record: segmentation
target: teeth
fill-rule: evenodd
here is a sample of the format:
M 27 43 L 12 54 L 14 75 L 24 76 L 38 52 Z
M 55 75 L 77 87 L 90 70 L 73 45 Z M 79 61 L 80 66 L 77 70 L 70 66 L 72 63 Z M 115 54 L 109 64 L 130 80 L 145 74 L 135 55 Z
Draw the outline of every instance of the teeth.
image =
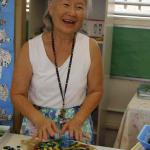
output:
M 72 23 L 74 23 L 74 21 L 66 19 L 64 19 L 64 21 Z

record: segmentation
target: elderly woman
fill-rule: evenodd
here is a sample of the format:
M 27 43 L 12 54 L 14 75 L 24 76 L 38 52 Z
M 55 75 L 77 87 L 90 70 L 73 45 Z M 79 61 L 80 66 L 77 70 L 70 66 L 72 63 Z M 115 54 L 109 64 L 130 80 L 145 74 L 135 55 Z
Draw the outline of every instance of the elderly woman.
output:
M 63 138 L 79 140 L 88 143 L 93 143 L 93 128 L 90 114 L 100 102 L 102 95 L 102 67 L 100 55 L 100 51 L 95 41 L 87 36 L 78 32 L 82 24 L 86 14 L 87 2 L 86 0 L 48 0 L 48 10 L 43 22 L 46 24 L 46 31 L 25 43 L 16 62 L 12 84 L 11 95 L 14 106 L 24 116 L 21 129 L 22 134 L 34 136 L 41 140 L 45 140 L 49 138 Z

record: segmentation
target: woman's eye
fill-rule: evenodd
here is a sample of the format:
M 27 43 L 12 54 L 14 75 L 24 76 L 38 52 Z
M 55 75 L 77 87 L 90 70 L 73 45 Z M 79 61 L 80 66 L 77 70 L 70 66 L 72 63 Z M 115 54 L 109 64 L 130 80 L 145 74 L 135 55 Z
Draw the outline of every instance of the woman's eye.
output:
M 78 10 L 82 10 L 84 8 L 82 6 L 78 6 L 76 7 Z
M 66 3 L 62 4 L 66 7 L 69 7 L 69 4 Z

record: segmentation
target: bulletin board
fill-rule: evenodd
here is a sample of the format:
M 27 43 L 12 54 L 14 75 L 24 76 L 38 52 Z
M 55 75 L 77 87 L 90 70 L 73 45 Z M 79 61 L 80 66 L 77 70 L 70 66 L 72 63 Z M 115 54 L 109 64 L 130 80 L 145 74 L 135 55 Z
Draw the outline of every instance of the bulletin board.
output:
M 12 76 L 13 72 L 14 58 L 14 0 L 0 0 L 0 124 L 7 125 L 12 125 L 12 119 L 13 109 L 10 97 L 10 92 Z
M 111 75 L 114 76 L 130 77 L 137 78 L 150 79 L 150 29 L 126 28 L 128 27 L 114 27 L 113 38 L 112 54 L 111 67 Z

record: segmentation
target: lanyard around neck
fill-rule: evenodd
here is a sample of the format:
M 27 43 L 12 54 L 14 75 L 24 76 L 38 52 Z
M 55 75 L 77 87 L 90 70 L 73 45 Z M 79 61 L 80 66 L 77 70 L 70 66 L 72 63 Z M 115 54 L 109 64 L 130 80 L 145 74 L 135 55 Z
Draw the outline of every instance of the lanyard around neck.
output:
M 75 37 L 73 40 L 71 52 L 70 61 L 69 61 L 67 74 L 65 86 L 64 92 L 63 93 L 62 86 L 60 78 L 59 69 L 58 71 L 57 57 L 55 47 L 55 43 L 53 30 L 51 35 L 52 41 L 52 48 L 54 56 L 54 60 L 56 72 L 57 78 L 58 83 L 62 99 L 63 103 L 63 109 L 65 105 L 65 97 L 68 85 L 69 78 L 72 64 L 73 54 L 75 42 Z

